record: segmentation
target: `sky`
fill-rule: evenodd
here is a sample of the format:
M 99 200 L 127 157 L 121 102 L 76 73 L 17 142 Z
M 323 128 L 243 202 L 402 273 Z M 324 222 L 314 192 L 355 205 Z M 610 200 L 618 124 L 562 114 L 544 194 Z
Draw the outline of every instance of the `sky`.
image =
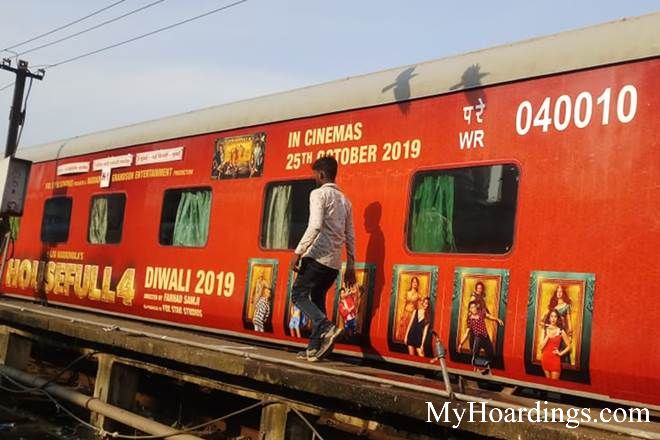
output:
M 660 11 L 660 0 L 556 0 L 552 2 L 521 0 L 450 2 L 435 0 L 248 0 L 233 7 L 189 23 L 83 59 L 49 69 L 42 81 L 34 81 L 28 100 L 26 119 L 19 148 L 76 136 L 230 102 L 487 48 L 615 20 Z M 20 56 L 32 66 L 49 65 L 131 38 L 229 4 L 237 0 L 164 0 L 149 8 L 75 38 Z M 110 5 L 118 0 L 0 0 L 0 50 L 44 33 Z M 14 49 L 19 52 L 62 38 L 147 5 L 156 0 L 124 0 L 120 4 L 66 29 Z M 0 143 L 5 144 L 13 89 L 0 90 Z M 12 72 L 0 71 L 0 89 L 14 80 Z M 13 57 L 9 52 L 3 52 L 1 57 Z

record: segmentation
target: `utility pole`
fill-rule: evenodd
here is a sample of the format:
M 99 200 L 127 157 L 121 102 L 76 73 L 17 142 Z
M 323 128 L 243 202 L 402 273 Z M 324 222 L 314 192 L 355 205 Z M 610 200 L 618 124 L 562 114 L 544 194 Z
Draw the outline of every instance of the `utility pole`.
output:
M 14 72 L 16 76 L 13 99 L 12 105 L 9 118 L 9 125 L 5 153 L 4 157 L 9 157 L 13 156 L 17 148 L 18 135 L 20 126 L 23 125 L 25 117 L 25 111 L 23 108 L 23 97 L 26 78 L 42 80 L 44 76 L 44 70 L 40 69 L 37 74 L 31 73 L 28 69 L 28 62 L 23 60 L 18 60 L 17 68 L 11 67 L 11 59 L 5 58 L 0 65 L 0 69 Z
M 25 110 L 23 106 L 23 97 L 26 78 L 42 80 L 45 72 L 41 68 L 36 75 L 28 71 L 28 62 L 20 59 L 16 68 L 12 68 L 10 59 L 4 58 L 0 66 L 0 70 L 6 70 L 14 73 L 16 78 L 12 105 L 9 118 L 9 126 L 4 159 L 0 159 L 0 253 L 1 257 L 0 264 L 0 273 L 3 273 L 5 263 L 7 256 L 8 245 L 11 238 L 10 216 L 18 216 L 22 215 L 31 162 L 13 158 L 17 148 L 19 128 L 23 125 L 25 117 Z

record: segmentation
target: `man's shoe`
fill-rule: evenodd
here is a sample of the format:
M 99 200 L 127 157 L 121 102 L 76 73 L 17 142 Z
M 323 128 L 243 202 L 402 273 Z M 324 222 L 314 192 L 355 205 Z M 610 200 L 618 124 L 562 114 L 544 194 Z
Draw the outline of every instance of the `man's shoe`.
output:
M 296 357 L 299 359 L 306 360 L 310 361 L 309 360 L 317 354 L 318 350 L 311 348 L 307 348 L 297 353 Z
M 333 325 L 333 326 L 324 333 L 320 348 L 316 353 L 314 357 L 318 360 L 322 358 L 330 352 L 331 352 L 335 342 L 343 332 L 343 327 L 337 327 Z
M 327 321 L 324 327 L 324 329 L 320 334 L 319 338 L 322 340 L 332 332 L 336 329 L 336 326 L 329 321 Z

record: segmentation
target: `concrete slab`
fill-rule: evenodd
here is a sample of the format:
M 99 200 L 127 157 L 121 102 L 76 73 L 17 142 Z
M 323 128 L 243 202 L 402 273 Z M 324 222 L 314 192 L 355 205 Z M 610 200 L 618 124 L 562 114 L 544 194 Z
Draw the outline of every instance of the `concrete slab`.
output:
M 49 307 L 9 298 L 0 298 L 0 323 L 29 332 L 50 334 L 76 344 L 131 358 L 141 359 L 193 374 L 213 376 L 217 380 L 290 398 L 372 420 L 406 420 L 426 424 L 430 414 L 428 402 L 432 402 L 435 408 L 441 408 L 447 402 L 449 408 L 460 411 L 468 408 L 469 402 L 448 399 L 441 381 L 333 360 L 313 364 L 295 359 L 295 351 L 288 352 L 280 348 L 258 346 L 253 343 L 153 324 L 75 310 Z M 463 420 L 458 429 L 482 435 L 500 438 L 551 439 L 621 439 L 621 434 L 583 426 L 571 430 L 559 423 L 467 423 Z M 533 401 L 499 393 L 483 391 L 474 394 L 474 400 L 484 399 L 491 402 L 488 407 L 530 405 Z M 657 423 L 635 424 L 629 431 L 643 438 L 660 438 L 660 429 Z M 452 415 L 448 423 L 432 421 L 425 429 L 439 434 L 450 432 L 458 420 Z

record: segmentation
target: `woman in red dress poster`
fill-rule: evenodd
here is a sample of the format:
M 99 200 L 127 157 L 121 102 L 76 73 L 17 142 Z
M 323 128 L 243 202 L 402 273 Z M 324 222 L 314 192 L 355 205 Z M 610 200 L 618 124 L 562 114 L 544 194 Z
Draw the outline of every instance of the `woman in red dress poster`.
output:
M 558 380 L 561 373 L 561 357 L 570 352 L 570 341 L 569 337 L 563 328 L 563 321 L 558 312 L 553 309 L 548 314 L 544 323 L 544 336 L 540 345 L 542 352 L 542 357 L 541 362 L 544 373 L 547 378 Z M 560 351 L 560 346 L 563 339 L 566 348 Z

